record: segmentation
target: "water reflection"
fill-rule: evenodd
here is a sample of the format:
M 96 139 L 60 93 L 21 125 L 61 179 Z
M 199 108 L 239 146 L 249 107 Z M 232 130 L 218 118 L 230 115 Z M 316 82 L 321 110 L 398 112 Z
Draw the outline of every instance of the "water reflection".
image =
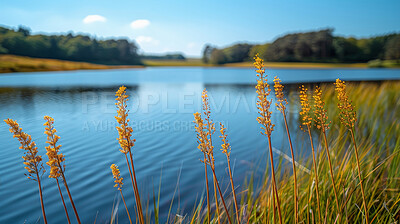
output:
M 14 86 L 0 88 L 0 119 L 12 118 L 17 120 L 25 131 L 32 135 L 39 148 L 39 153 L 44 155 L 46 137 L 43 133 L 43 115 L 55 117 L 55 125 L 60 136 L 61 151 L 66 157 L 66 175 L 76 205 L 84 223 L 93 222 L 97 215 L 97 224 L 109 221 L 112 207 L 118 192 L 113 188 L 113 180 L 109 167 L 113 162 L 120 166 L 121 174 L 126 180 L 124 194 L 132 212 L 135 198 L 130 190 L 129 176 L 123 156 L 118 149 L 115 115 L 115 92 L 122 83 L 128 86 L 128 93 L 132 96 L 129 102 L 131 124 L 134 129 L 134 136 L 137 140 L 133 151 L 139 187 L 144 199 L 152 206 L 153 188 L 157 191 L 161 179 L 160 217 L 165 220 L 172 199 L 175 198 L 172 210 L 173 215 L 180 207 L 179 214 L 183 215 L 191 211 L 195 202 L 204 194 L 204 166 L 199 160 L 202 154 L 197 150 L 196 136 L 194 131 L 193 114 L 201 109 L 201 92 L 205 87 L 209 92 L 212 116 L 215 122 L 222 122 L 228 129 L 228 139 L 233 147 L 231 156 L 234 173 L 234 180 L 238 188 L 243 187 L 244 179 L 253 173 L 256 184 L 261 182 L 264 168 L 267 164 L 266 139 L 260 135 L 260 127 L 256 120 L 257 114 L 253 70 L 220 70 L 186 69 L 178 71 L 165 69 L 153 70 L 137 70 L 137 77 L 128 72 L 89 73 L 80 80 L 74 78 L 76 86 L 66 81 L 71 77 L 81 73 L 62 73 L 44 82 L 37 81 L 43 74 L 13 76 L 0 76 L 1 86 Z M 22 153 L 16 140 L 12 138 L 5 123 L 0 121 L 0 211 L 4 211 L 0 217 L 0 223 L 8 223 L 35 222 L 41 216 L 36 184 L 26 179 L 23 174 Z M 54 181 L 44 177 L 43 182 L 46 212 L 50 223 L 65 223 L 62 207 Z M 298 104 L 288 103 L 288 118 L 295 149 L 298 155 L 308 153 L 301 142 L 307 142 L 306 137 L 298 128 Z M 289 155 L 289 150 L 281 115 L 273 108 L 272 120 L 275 125 L 272 146 Z M 222 153 L 216 152 L 216 169 L 221 180 L 223 189 L 228 187 L 225 158 Z M 285 85 L 285 94 L 297 100 L 297 85 Z M 118 212 L 120 222 L 126 221 L 125 211 L 121 208 Z M 214 137 L 215 148 L 217 152 L 221 143 L 217 133 Z M 150 82 L 156 76 L 162 81 Z M 15 87 L 19 82 L 28 87 Z M 287 80 L 295 79 L 289 73 Z M 160 70 L 167 72 L 159 75 Z

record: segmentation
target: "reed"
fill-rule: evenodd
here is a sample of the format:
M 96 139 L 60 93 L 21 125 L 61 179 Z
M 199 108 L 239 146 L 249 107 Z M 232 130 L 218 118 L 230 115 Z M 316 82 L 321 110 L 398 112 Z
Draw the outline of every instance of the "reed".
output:
M 109 167 L 111 168 L 115 184 L 114 187 L 116 187 L 120 193 L 128 216 L 130 224 L 132 224 L 132 222 L 127 205 L 126 204 L 122 191 L 122 187 L 123 183 L 122 180 L 124 179 L 120 176 L 120 172 L 117 165 L 113 164 Z
M 30 135 L 22 131 L 22 130 L 16 120 L 14 120 L 8 118 L 8 119 L 4 120 L 7 125 L 9 125 L 9 131 L 13 134 L 13 138 L 17 138 L 21 145 L 19 148 L 24 150 L 24 156 L 22 156 L 24 162 L 23 162 L 28 173 L 26 174 L 27 178 L 32 180 L 37 181 L 39 189 L 39 193 L 42 212 L 44 223 L 47 224 L 47 220 L 44 207 L 42 191 L 41 182 L 41 177 L 45 172 L 42 161 L 42 156 L 38 155 L 38 151 L 35 143 L 32 139 Z
M 400 81 L 390 81 L 381 83 L 350 83 L 346 89 L 349 96 L 354 96 L 354 106 L 357 110 L 357 129 L 354 128 L 354 139 L 359 140 L 357 147 L 361 170 L 365 192 L 365 197 L 368 208 L 370 223 L 395 223 L 400 217 L 400 186 L 399 182 L 400 164 L 400 125 L 398 115 L 400 111 Z M 336 158 L 331 160 L 335 172 L 335 179 L 340 207 L 341 217 L 337 217 L 336 197 L 332 192 L 331 167 L 324 153 L 318 153 L 318 148 L 326 151 L 321 129 L 313 128 L 314 122 L 311 118 L 314 113 L 312 106 L 308 105 L 308 116 L 299 115 L 299 122 L 306 131 L 305 140 L 314 134 L 321 133 L 321 142 L 312 146 L 315 152 L 313 156 L 301 155 L 298 162 L 307 168 L 309 163 L 317 173 L 304 170 L 297 163 L 298 172 L 304 173 L 297 180 L 299 187 L 299 223 L 365 223 L 365 212 L 358 174 L 352 161 L 352 150 L 354 146 L 350 131 L 348 136 L 344 135 L 348 128 L 341 124 L 340 115 L 340 110 L 337 105 L 334 85 L 322 84 L 320 91 L 324 93 L 321 97 L 326 110 L 326 117 L 331 118 L 331 123 L 326 122 L 330 127 L 329 132 L 326 132 L 327 139 L 331 139 L 330 146 Z M 271 189 L 270 185 L 261 185 L 259 194 L 254 196 L 250 199 L 241 200 L 240 206 L 248 206 L 249 223 L 274 223 Z M 294 204 L 290 194 L 293 190 L 294 177 L 290 167 L 280 161 L 277 172 L 281 174 L 281 184 L 279 190 L 279 194 L 282 198 L 281 204 L 284 211 L 294 210 Z M 299 132 L 297 144 L 301 145 L 305 144 L 309 146 L 312 140 L 303 143 L 301 131 Z M 285 223 L 295 223 L 294 216 L 285 216 Z M 251 184 L 247 184 L 244 188 L 248 192 L 253 188 Z M 308 127 L 302 123 L 309 123 L 310 131 L 308 134 Z M 318 180 L 318 190 L 316 190 L 317 182 L 312 180 Z M 300 99 L 300 104 L 304 104 L 304 100 Z M 309 97 L 305 89 L 306 94 L 299 94 Z M 319 220 L 319 211 L 322 216 Z M 248 193 L 246 197 L 251 197 Z
M 59 182 L 58 178 L 56 178 L 56 181 L 59 192 L 61 198 L 65 213 L 66 213 L 66 217 L 69 224 L 71 223 L 67 209 L 64 199 L 64 197 L 63 197 Z
M 338 106 L 340 113 L 340 120 L 343 125 L 350 131 L 352 140 L 354 146 L 354 150 L 357 163 L 358 172 L 358 176 L 360 183 L 361 192 L 362 192 L 363 205 L 365 213 L 365 220 L 367 224 L 369 224 L 369 212 L 367 206 L 365 194 L 363 184 L 363 179 L 360 166 L 360 162 L 358 152 L 357 146 L 354 133 L 355 129 L 355 124 L 357 120 L 356 112 L 352 103 L 349 99 L 346 90 L 346 85 L 344 81 L 337 79 L 335 83 L 335 89 L 337 93 Z
M 130 174 L 131 179 L 135 198 L 138 217 L 140 223 L 143 224 L 145 223 L 144 220 L 140 197 L 136 177 L 134 166 L 132 153 L 131 151 L 134 144 L 136 140 L 132 138 L 133 129 L 129 125 L 130 119 L 126 118 L 128 117 L 127 103 L 129 95 L 126 94 L 126 87 L 121 86 L 115 95 L 116 97 L 117 116 L 115 116 L 117 123 L 121 126 L 117 126 L 116 128 L 118 132 L 119 136 L 117 139 L 121 147 L 120 151 L 125 155 L 126 160 Z M 127 154 L 129 154 L 130 159 L 130 163 L 129 163 Z
M 318 212 L 319 222 L 322 223 L 322 218 L 320 205 L 319 190 L 319 184 L 318 171 L 316 158 L 315 153 L 314 145 L 311 132 L 312 118 L 311 112 L 311 108 L 308 97 L 307 88 L 305 88 L 303 84 L 300 88 L 300 96 L 299 94 L 300 99 L 301 109 L 299 113 L 299 114 L 301 118 L 301 125 L 306 127 L 310 139 L 310 143 L 312 151 L 312 156 L 315 179 L 316 187 L 317 210 Z M 300 125 L 301 129 L 303 129 L 302 126 L 301 127 Z
M 227 207 L 221 190 L 218 181 L 215 170 L 214 147 L 212 143 L 212 136 L 215 131 L 215 126 L 211 118 L 211 113 L 208 98 L 208 94 L 205 88 L 202 93 L 202 106 L 203 114 L 205 117 L 203 122 L 203 120 L 200 113 L 194 113 L 195 118 L 195 122 L 197 126 L 196 128 L 199 145 L 198 147 L 202 152 L 206 154 L 206 160 L 204 161 L 210 168 L 213 174 L 214 190 L 218 222 L 220 222 L 220 217 L 219 213 L 217 191 L 218 191 L 225 211 L 227 216 L 228 222 L 231 223 L 231 218 L 230 220 L 229 212 Z
M 198 149 L 202 152 L 204 156 L 204 160 L 200 161 L 204 163 L 205 169 L 206 193 L 207 195 L 207 222 L 210 223 L 211 219 L 210 201 L 209 188 L 208 180 L 207 167 L 208 162 L 207 161 L 207 155 L 206 138 L 204 129 L 205 129 L 204 123 L 200 113 L 196 112 L 194 115 L 195 121 L 193 122 L 197 125 L 195 125 L 196 134 L 198 141 L 197 140 L 198 145 Z
M 45 126 L 45 132 L 44 132 L 47 136 L 47 143 L 50 145 L 45 147 L 47 151 L 46 155 L 48 156 L 49 160 L 46 164 L 50 167 L 50 173 L 48 177 L 56 180 L 57 185 L 62 202 L 68 223 L 71 224 L 70 220 L 66 205 L 65 204 L 64 198 L 60 187 L 58 178 L 62 177 L 61 176 L 61 169 L 64 173 L 65 169 L 65 163 L 64 165 L 65 158 L 63 154 L 59 154 L 59 150 L 61 146 L 62 145 L 56 146 L 57 142 L 60 137 L 51 131 L 56 129 L 51 129 L 54 121 L 53 119 L 47 116 L 43 117 L 46 121 L 44 125 Z
M 275 75 L 273 82 L 274 80 L 274 86 L 275 94 L 277 101 L 276 106 L 278 110 L 282 113 L 287 134 L 291 153 L 294 182 L 294 200 L 295 210 L 294 214 L 295 218 L 295 223 L 299 223 L 298 216 L 298 191 L 297 178 L 295 160 L 294 152 L 292 143 L 288 126 L 286 115 L 286 106 L 288 103 L 286 99 L 287 98 L 284 98 L 283 90 L 284 86 L 280 83 L 282 81 L 276 76 Z
M 233 201 L 234 199 L 235 212 L 237 223 L 240 224 L 239 212 L 237 202 L 234 184 L 232 174 L 230 162 L 230 157 L 231 149 L 230 145 L 227 140 L 227 138 L 226 129 L 222 123 L 220 123 L 220 130 L 221 136 L 219 136 L 222 140 L 223 144 L 221 146 L 222 153 L 226 155 L 228 168 L 230 181 L 231 182 Z
M 45 123 L 44 124 L 45 128 L 45 132 L 43 132 L 47 135 L 47 139 L 46 143 L 50 145 L 46 147 L 47 153 L 45 154 L 49 157 L 49 161 L 46 164 L 50 166 L 51 168 L 49 177 L 56 178 L 61 177 L 63 181 L 64 185 L 66 189 L 72 206 L 78 223 L 80 224 L 81 222 L 76 208 L 69 189 L 65 176 L 65 166 L 64 162 L 66 157 L 61 153 L 58 152 L 62 145 L 57 145 L 57 143 L 60 138 L 56 133 L 57 131 L 54 127 L 54 119 L 48 116 L 44 116 Z M 66 207 L 65 209 L 67 214 Z
M 258 122 L 262 125 L 261 130 L 262 128 L 261 134 L 267 136 L 268 142 L 272 176 L 272 183 L 274 190 L 276 203 L 278 211 L 279 219 L 280 223 L 282 224 L 283 220 L 282 219 L 281 209 L 275 175 L 274 161 L 273 156 L 271 138 L 272 131 L 274 130 L 274 125 L 271 121 L 271 116 L 272 112 L 270 111 L 270 107 L 272 103 L 272 99 L 268 100 L 267 98 L 270 94 L 271 90 L 267 81 L 267 77 L 265 73 L 264 64 L 262 59 L 257 54 L 254 58 L 255 62 L 253 63 L 256 68 L 257 76 L 257 83 L 256 87 L 257 97 L 257 106 L 258 112 L 260 116 L 256 118 Z
M 315 125 L 321 132 L 323 136 L 325 145 L 326 153 L 328 159 L 329 165 L 329 170 L 332 183 L 332 187 L 334 192 L 336 205 L 337 209 L 337 216 L 340 217 L 340 214 L 341 210 L 339 204 L 338 194 L 337 193 L 335 180 L 332 165 L 327 138 L 326 135 L 326 131 L 328 130 L 329 126 L 327 112 L 324 108 L 325 103 L 322 99 L 322 93 L 321 88 L 317 86 L 315 90 L 315 92 L 313 96 L 314 100 L 314 105 Z

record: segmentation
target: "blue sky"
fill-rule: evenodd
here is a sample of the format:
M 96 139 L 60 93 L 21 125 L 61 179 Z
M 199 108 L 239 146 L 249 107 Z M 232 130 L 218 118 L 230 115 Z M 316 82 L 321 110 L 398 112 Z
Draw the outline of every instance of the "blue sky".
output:
M 159 1 L 147 0 L 143 1 L 123 0 L 99 0 L 95 1 L 79 0 L 60 1 L 50 0 L 31 1 L 25 0 L 0 1 L 0 24 L 10 27 L 27 26 L 35 33 L 65 33 L 69 32 L 89 34 L 98 38 L 125 37 L 136 41 L 139 45 L 142 52 L 148 53 L 181 52 L 189 56 L 200 56 L 204 44 L 209 43 L 221 47 L 238 42 L 263 43 L 274 39 L 287 33 L 314 30 L 322 28 L 335 28 L 335 35 L 366 37 L 393 32 L 400 32 L 400 0 L 374 0 L 268 0 L 260 1 L 210 0 L 169 0 Z

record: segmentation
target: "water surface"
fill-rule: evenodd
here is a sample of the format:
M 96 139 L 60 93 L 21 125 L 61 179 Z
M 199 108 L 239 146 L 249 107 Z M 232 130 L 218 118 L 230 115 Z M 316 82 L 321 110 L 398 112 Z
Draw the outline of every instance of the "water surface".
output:
M 61 151 L 66 157 L 66 178 L 79 213 L 84 223 L 93 223 L 97 216 L 97 223 L 107 223 L 110 219 L 113 203 L 119 203 L 119 194 L 114 186 L 110 168 L 111 163 L 119 165 L 125 182 L 123 189 L 131 214 L 134 214 L 134 202 L 131 184 L 124 157 L 118 149 L 115 115 L 114 94 L 120 85 L 126 85 L 132 98 L 129 102 L 131 124 L 134 129 L 133 137 L 137 140 L 133 151 L 136 172 L 143 201 L 149 203 L 152 212 L 153 186 L 157 195 L 161 177 L 161 198 L 160 202 L 161 218 L 165 220 L 172 199 L 174 199 L 172 214 L 176 214 L 179 205 L 179 215 L 190 214 L 195 202 L 204 194 L 204 168 L 200 160 L 202 155 L 197 148 L 193 122 L 193 113 L 201 110 L 201 92 L 205 87 L 209 92 L 212 116 L 215 122 L 222 122 L 228 129 L 228 139 L 232 146 L 232 164 L 234 171 L 234 181 L 239 189 L 243 185 L 245 177 L 253 173 L 257 182 L 261 181 L 264 167 L 268 164 L 266 149 L 266 139 L 260 135 L 260 127 L 256 120 L 257 116 L 254 69 L 234 68 L 148 68 L 142 69 L 117 70 L 25 73 L 0 75 L 0 119 L 15 118 L 24 130 L 33 136 L 45 161 L 48 161 L 45 155 L 44 114 L 55 118 L 55 126 L 60 136 Z M 17 140 L 12 138 L 5 123 L 0 122 L 0 223 L 35 223 L 41 216 L 40 206 L 36 183 L 27 179 L 24 175 L 24 170 L 21 157 L 23 153 L 19 148 Z M 270 76 L 278 75 L 284 83 L 319 82 L 332 82 L 338 77 L 347 80 L 381 80 L 400 79 L 400 70 L 388 69 L 272 69 L 267 72 Z M 44 202 L 49 223 L 66 223 L 65 215 L 54 180 L 47 178 L 47 172 L 43 177 Z M 289 154 L 280 115 L 274 108 L 272 118 L 276 127 L 273 133 L 273 146 L 285 153 Z M 225 190 L 228 186 L 226 160 L 223 154 L 219 152 L 220 141 L 216 132 L 214 140 L 217 174 Z M 303 142 L 305 136 L 298 129 L 297 105 L 290 105 L 288 109 L 289 126 L 292 130 L 294 142 Z M 120 223 L 128 222 L 123 205 L 119 204 L 118 217 Z M 72 208 L 69 206 L 71 221 L 75 221 Z M 301 145 L 295 145 L 298 152 L 302 151 Z M 290 87 L 296 90 L 297 84 Z

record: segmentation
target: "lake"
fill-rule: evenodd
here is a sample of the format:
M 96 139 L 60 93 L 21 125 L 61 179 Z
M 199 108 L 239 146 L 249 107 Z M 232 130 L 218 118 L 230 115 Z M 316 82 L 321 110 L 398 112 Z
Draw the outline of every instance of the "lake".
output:
M 239 189 L 243 186 L 245 178 L 254 175 L 256 184 L 262 180 L 264 167 L 268 164 L 266 138 L 260 134 L 260 127 L 257 121 L 255 83 L 256 75 L 253 68 L 189 68 L 162 67 L 140 69 L 52 72 L 0 74 L 0 120 L 8 118 L 16 119 L 24 131 L 32 135 L 44 160 L 49 160 L 45 155 L 44 114 L 55 118 L 55 126 L 60 136 L 61 152 L 66 156 L 66 177 L 79 214 L 83 223 L 109 223 L 113 203 L 119 203 L 119 193 L 114 187 L 110 166 L 114 163 L 119 165 L 124 182 L 123 192 L 132 216 L 134 200 L 124 156 L 118 149 L 115 115 L 115 92 L 121 84 L 128 87 L 130 116 L 136 142 L 133 150 L 135 169 L 144 206 L 149 202 L 149 211 L 153 210 L 153 188 L 157 195 L 161 179 L 160 215 L 162 220 L 166 219 L 170 205 L 173 198 L 172 214 L 189 215 L 195 204 L 204 194 L 204 166 L 199 160 L 203 155 L 197 148 L 196 135 L 194 131 L 193 113 L 201 110 L 201 92 L 205 87 L 209 92 L 213 121 L 221 122 L 227 127 L 228 140 L 232 147 L 231 155 L 235 184 Z M 25 177 L 18 141 L 12 138 L 5 123 L 0 122 L 0 223 L 36 223 L 38 219 L 42 222 L 37 184 Z M 400 70 L 392 69 L 268 69 L 270 82 L 276 74 L 289 88 L 297 91 L 297 83 L 309 83 L 332 82 L 337 78 L 350 81 L 400 80 Z M 47 178 L 48 172 L 43 177 L 43 190 L 46 213 L 49 223 L 65 223 L 66 221 L 55 180 Z M 272 117 L 275 128 L 272 145 L 283 153 L 290 155 L 281 115 L 274 107 Z M 291 103 L 288 107 L 288 119 L 296 152 L 304 150 L 301 143 L 305 137 L 298 127 L 298 107 Z M 226 172 L 226 157 L 219 151 L 221 142 L 218 138 L 218 123 L 214 140 L 217 174 L 224 190 L 229 187 Z M 127 222 L 126 210 L 120 202 L 118 213 L 119 224 Z M 71 221 L 75 221 L 73 210 L 69 207 Z

